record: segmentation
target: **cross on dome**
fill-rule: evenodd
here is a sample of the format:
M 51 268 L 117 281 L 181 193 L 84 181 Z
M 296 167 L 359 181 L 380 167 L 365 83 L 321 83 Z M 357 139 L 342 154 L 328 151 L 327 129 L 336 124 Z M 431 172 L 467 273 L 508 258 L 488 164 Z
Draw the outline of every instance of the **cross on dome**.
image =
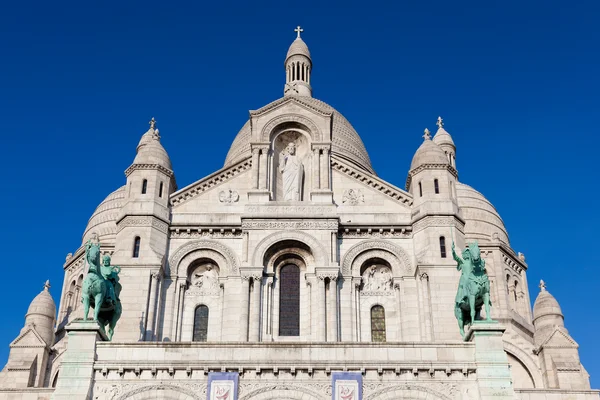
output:
M 47 291 L 48 291 L 51 286 L 49 280 L 47 280 L 44 285 L 44 290 Z
M 422 136 L 424 139 L 425 140 L 431 140 L 431 135 L 429 130 L 427 129 L 429 128 L 425 128 L 424 133 L 424 135 Z
M 442 129 L 444 125 L 443 120 L 441 116 L 438 116 L 437 122 L 436 124 L 440 130 L 441 129 Z
M 154 117 L 152 117 L 152 118 L 149 122 L 149 124 L 151 129 L 155 129 L 156 123 L 156 121 Z
M 542 280 L 540 280 L 540 282 L 539 287 L 541 291 L 546 291 L 546 285 L 544 281 Z
M 301 38 L 301 32 L 303 32 L 303 29 L 298 25 L 296 29 L 293 30 L 296 32 L 297 32 L 297 38 Z

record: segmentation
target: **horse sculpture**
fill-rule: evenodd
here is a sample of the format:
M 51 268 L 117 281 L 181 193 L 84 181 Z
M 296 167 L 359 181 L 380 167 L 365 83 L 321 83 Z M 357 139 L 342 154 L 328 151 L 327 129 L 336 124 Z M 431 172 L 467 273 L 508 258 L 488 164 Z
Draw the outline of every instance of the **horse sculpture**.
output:
M 82 295 L 82 299 L 84 307 L 84 321 L 87 321 L 90 304 L 94 309 L 94 320 L 98 322 L 104 332 L 106 324 L 109 326 L 108 335 L 110 341 L 113 335 L 116 324 L 121 315 L 122 311 L 121 303 L 119 299 L 121 287 L 119 283 L 118 273 L 121 271 L 120 267 L 110 265 L 110 256 L 104 255 L 102 266 L 100 262 L 100 245 L 95 235 L 94 238 L 86 243 L 86 254 L 85 256 L 89 266 L 89 270 L 83 282 Z
M 490 282 L 485 267 L 485 260 L 481 259 L 480 251 L 477 242 L 469 244 L 466 249 L 462 252 L 462 258 L 456 254 L 454 243 L 452 245 L 452 252 L 454 260 L 458 262 L 457 269 L 462 272 L 457 293 L 455 300 L 455 315 L 457 319 L 461 335 L 465 338 L 465 333 L 464 329 L 465 325 L 471 325 L 477 320 L 481 319 L 480 314 L 482 306 L 485 306 L 486 320 L 491 322 L 490 309 Z

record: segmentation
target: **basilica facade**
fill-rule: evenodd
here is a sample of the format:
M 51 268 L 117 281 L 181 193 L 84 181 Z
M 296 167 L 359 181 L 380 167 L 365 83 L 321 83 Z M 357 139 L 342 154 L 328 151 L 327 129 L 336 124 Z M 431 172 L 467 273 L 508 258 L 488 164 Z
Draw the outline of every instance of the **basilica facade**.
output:
M 493 205 L 478 191 L 458 179 L 459 150 L 439 117 L 435 134 L 425 130 L 422 144 L 416 150 L 402 188 L 377 177 L 360 136 L 345 117 L 329 104 L 311 97 L 312 58 L 299 30 L 286 55 L 284 96 L 254 111 L 236 136 L 221 169 L 181 189 L 177 186 L 176 175 L 154 119 L 138 144 L 133 162 L 125 171 L 126 181 L 100 203 L 88 222 L 80 248 L 67 256 L 58 310 L 49 293 L 49 283 L 30 305 L 21 334 L 12 342 L 8 363 L 0 373 L 0 399 L 211 399 L 233 400 L 286 399 L 431 399 L 598 399 L 598 392 L 590 389 L 589 378 L 579 359 L 578 346 L 565 327 L 561 307 L 542 282 L 532 310 L 525 257 L 511 248 L 506 227 Z M 112 256 L 111 264 L 120 266 L 122 313 L 110 342 L 94 321 L 82 321 L 82 286 L 88 269 L 85 243 L 97 238 L 102 253 Z M 456 322 L 455 298 L 460 276 L 454 256 L 472 242 L 477 242 L 490 280 L 491 322 L 476 322 L 462 338 Z

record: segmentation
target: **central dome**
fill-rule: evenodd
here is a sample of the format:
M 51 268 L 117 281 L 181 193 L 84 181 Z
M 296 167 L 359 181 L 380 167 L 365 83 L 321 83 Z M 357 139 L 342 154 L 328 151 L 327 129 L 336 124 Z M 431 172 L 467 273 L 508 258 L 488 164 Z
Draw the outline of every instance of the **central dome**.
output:
M 335 109 L 326 103 L 311 97 L 302 96 L 298 100 L 324 112 L 333 114 L 332 135 L 332 154 L 345 160 L 350 162 L 354 165 L 372 174 L 375 174 L 371 164 L 369 156 L 363 143 L 360 137 L 347 119 Z M 241 129 L 235 138 L 230 148 L 226 158 L 224 166 L 230 166 L 244 159 L 251 157 L 251 150 L 250 146 L 251 138 L 251 133 L 250 120 Z M 263 107 L 268 108 L 276 104 L 289 99 L 289 96 L 274 101 Z

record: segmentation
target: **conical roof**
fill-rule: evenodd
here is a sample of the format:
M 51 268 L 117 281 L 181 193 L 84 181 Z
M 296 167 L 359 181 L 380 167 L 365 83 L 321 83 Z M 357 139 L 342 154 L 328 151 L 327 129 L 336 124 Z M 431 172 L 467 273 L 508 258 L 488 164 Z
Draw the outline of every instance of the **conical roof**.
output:
M 50 285 L 48 280 L 45 282 L 44 288 L 33 300 L 30 304 L 26 316 L 26 320 L 32 316 L 40 315 L 54 319 L 56 313 L 56 306 L 54 301 L 52 297 L 49 292 Z
M 292 43 L 289 48 L 286 57 L 286 62 L 291 57 L 295 55 L 302 55 L 306 57 L 310 60 L 311 58 L 310 52 L 305 42 L 298 36 Z
M 429 135 L 429 131 L 427 129 L 424 137 L 424 141 L 415 153 L 412 160 L 410 169 L 411 171 L 423 165 L 428 164 L 435 164 L 448 165 L 449 163 L 448 159 L 444 151 L 436 144 L 432 141 Z
M 159 130 L 151 127 L 142 137 L 137 147 L 137 154 L 134 160 L 133 164 L 157 164 L 172 171 L 172 166 L 171 161 L 166 151 L 160 142 Z
M 564 317 L 560 306 L 557 300 L 547 290 L 544 281 L 540 281 L 540 292 L 535 301 L 533 309 L 533 318 L 534 324 L 537 319 L 546 316 L 558 316 L 562 318 Z

